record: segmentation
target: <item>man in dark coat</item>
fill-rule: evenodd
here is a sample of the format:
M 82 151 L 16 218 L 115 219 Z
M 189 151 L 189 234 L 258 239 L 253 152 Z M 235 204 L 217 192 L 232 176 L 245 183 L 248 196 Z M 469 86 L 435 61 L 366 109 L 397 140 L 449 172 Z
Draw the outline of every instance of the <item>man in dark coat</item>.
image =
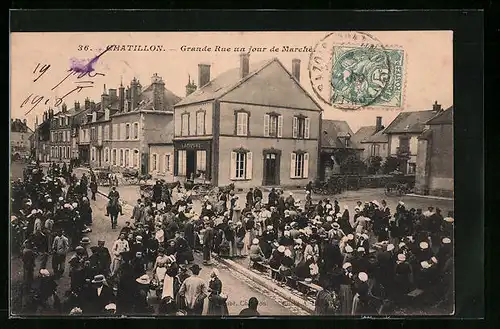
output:
M 268 205 L 271 206 L 276 206 L 277 201 L 278 197 L 277 193 L 276 192 L 275 188 L 272 188 L 270 192 L 269 191 L 268 200 Z
M 209 264 L 211 261 L 211 252 L 213 247 L 214 239 L 215 234 L 211 224 L 207 224 L 205 229 L 205 233 L 203 235 L 203 264 Z
M 96 201 L 96 194 L 98 189 L 97 182 L 94 180 L 92 180 L 89 185 L 91 192 L 91 200 Z
M 105 306 L 111 303 L 114 303 L 115 299 L 112 289 L 105 283 L 105 279 L 104 275 L 96 275 L 91 282 L 92 285 L 88 288 L 85 294 L 85 298 L 84 302 L 83 313 L 87 315 L 100 315 L 105 314 Z
M 95 250 L 98 256 L 99 264 L 99 270 L 100 274 L 107 276 L 109 275 L 109 272 L 111 264 L 111 256 L 109 251 L 107 247 L 105 247 L 105 241 L 99 239 L 98 244 L 98 245 Z
M 153 202 L 158 203 L 162 202 L 161 201 L 162 191 L 162 187 L 163 187 L 160 181 L 156 181 L 156 183 L 153 188 Z
M 254 189 L 253 198 L 254 202 L 258 201 L 257 200 L 257 199 L 262 201 L 263 199 L 263 195 L 261 190 L 258 187 Z
M 250 188 L 246 195 L 246 206 L 251 207 L 254 205 L 254 195 L 253 188 Z

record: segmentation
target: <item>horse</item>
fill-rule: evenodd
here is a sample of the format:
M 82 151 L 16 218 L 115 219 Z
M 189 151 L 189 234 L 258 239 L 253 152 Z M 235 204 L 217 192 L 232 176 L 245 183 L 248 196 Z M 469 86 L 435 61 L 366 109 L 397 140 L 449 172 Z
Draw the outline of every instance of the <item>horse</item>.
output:
M 120 212 L 120 206 L 118 198 L 110 198 L 107 207 L 107 211 L 109 215 L 110 216 L 112 229 L 114 229 L 117 227 L 117 223 L 118 215 Z

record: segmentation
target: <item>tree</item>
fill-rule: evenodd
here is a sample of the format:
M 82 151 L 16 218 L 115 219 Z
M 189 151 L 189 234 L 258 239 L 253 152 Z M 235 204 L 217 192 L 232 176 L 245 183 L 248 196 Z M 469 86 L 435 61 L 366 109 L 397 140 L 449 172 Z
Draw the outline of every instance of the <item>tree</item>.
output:
M 352 154 L 350 154 L 343 159 L 340 164 L 340 169 L 342 174 L 361 174 L 366 168 L 366 166 L 364 162 L 359 159 L 356 155 Z
M 367 167 L 368 174 L 377 174 L 381 168 L 382 163 L 383 159 L 379 156 L 373 156 L 369 157 L 367 162 L 368 164 L 368 169 Z
M 384 174 L 388 174 L 398 169 L 400 161 L 397 157 L 390 156 L 386 158 L 386 159 L 382 165 L 382 170 Z

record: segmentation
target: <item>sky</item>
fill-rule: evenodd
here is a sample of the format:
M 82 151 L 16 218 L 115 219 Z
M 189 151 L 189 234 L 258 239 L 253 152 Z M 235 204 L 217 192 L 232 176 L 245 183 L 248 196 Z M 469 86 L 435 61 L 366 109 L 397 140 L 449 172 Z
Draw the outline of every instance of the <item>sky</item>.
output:
M 263 51 L 253 51 L 250 55 L 250 61 L 259 61 L 277 57 L 290 72 L 293 58 L 301 59 L 301 84 L 322 107 L 325 119 L 346 120 L 355 133 L 361 126 L 375 125 L 376 116 L 381 116 L 386 127 L 401 110 L 373 109 L 361 109 L 348 111 L 332 107 L 318 99 L 312 91 L 308 70 L 310 52 L 269 52 L 272 47 L 312 47 L 330 32 L 160 32 L 46 33 L 11 33 L 11 91 L 10 108 L 11 118 L 27 119 L 28 125 L 33 128 L 36 115 L 40 123 L 44 111 L 50 106 L 56 109 L 55 99 L 64 95 L 79 86 L 84 88 L 69 94 L 63 99 L 70 109 L 76 100 L 83 104 L 86 97 L 99 102 L 104 86 L 108 88 L 118 88 L 122 80 L 126 87 L 135 76 L 144 87 L 150 84 L 152 75 L 156 73 L 164 79 L 165 87 L 183 98 L 189 74 L 197 84 L 199 63 L 211 63 L 211 79 L 229 69 L 239 67 L 239 51 L 233 51 L 236 47 L 268 48 Z M 367 31 L 385 44 L 397 45 L 406 52 L 405 79 L 406 83 L 404 112 L 431 109 L 436 100 L 445 108 L 453 105 L 453 35 L 451 31 Z M 71 76 L 59 84 L 75 61 L 87 61 L 100 54 L 109 44 L 138 46 L 128 51 L 108 51 L 99 58 L 94 67 L 96 72 L 104 74 L 79 78 Z M 212 51 L 181 51 L 182 46 L 191 47 L 210 47 Z M 163 51 L 137 51 L 138 47 L 152 46 Z M 216 46 L 233 50 L 215 52 Z

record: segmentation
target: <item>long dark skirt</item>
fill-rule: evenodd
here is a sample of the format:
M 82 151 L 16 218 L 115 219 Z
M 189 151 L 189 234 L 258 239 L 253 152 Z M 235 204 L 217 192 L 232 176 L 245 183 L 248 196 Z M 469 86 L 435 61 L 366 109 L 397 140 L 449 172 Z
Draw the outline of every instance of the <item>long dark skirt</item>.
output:
M 226 300 L 216 295 L 212 296 L 209 296 L 208 301 L 208 315 L 227 315 L 229 314 Z

